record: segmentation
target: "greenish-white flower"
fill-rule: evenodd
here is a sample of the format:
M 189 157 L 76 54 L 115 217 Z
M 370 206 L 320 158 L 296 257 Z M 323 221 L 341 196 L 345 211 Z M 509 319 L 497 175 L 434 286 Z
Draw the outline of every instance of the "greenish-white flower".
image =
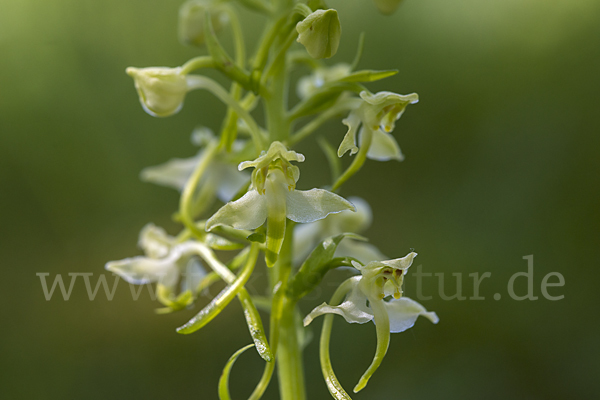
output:
M 299 264 L 307 257 L 315 246 L 327 238 L 338 235 L 342 233 L 360 233 L 367 229 L 371 224 L 372 220 L 372 213 L 371 208 L 367 202 L 363 199 L 358 197 L 349 197 L 348 199 L 356 208 L 356 213 L 344 212 L 330 215 L 326 218 L 312 223 L 299 225 L 295 227 L 293 247 L 294 263 Z M 339 244 L 335 253 L 335 257 L 352 257 L 364 262 L 388 259 L 374 245 L 356 240 L 346 239 Z
M 211 0 L 191 0 L 186 2 L 180 7 L 179 16 L 179 38 L 182 43 L 189 45 L 200 46 L 205 43 L 205 14 L 209 11 L 212 25 L 215 32 L 219 30 L 228 23 L 229 19 L 222 2 Z
M 390 133 L 394 130 L 396 121 L 400 118 L 409 104 L 414 104 L 418 102 L 418 95 L 414 93 L 407 95 L 402 95 L 385 91 L 374 94 L 364 91 L 359 94 L 363 101 L 359 107 L 352 111 L 343 122 L 349 129 L 338 149 L 338 156 L 342 157 L 349 150 L 351 155 L 358 151 L 358 147 L 367 142 L 369 146 L 367 156 L 368 158 L 380 161 L 385 161 L 394 159 L 400 161 L 404 158 L 396 141 Z
M 296 25 L 296 29 L 299 35 L 297 41 L 301 43 L 306 49 L 310 56 L 316 59 L 329 58 L 333 56 L 337 51 L 339 45 L 341 34 L 341 27 L 337 11 L 333 9 L 324 10 L 320 9 L 310 14 Z
M 257 159 L 240 163 L 238 167 L 240 171 L 249 167 L 253 167 L 252 180 L 252 187 L 243 197 L 233 202 L 229 202 L 216 212 L 206 223 L 206 230 L 222 225 L 230 226 L 236 229 L 254 230 L 267 222 L 267 263 L 271 266 L 276 260 L 283 242 L 287 218 L 295 222 L 306 223 L 317 221 L 332 213 L 355 209 L 352 203 L 335 194 L 323 189 L 313 189 L 306 191 L 296 190 L 296 183 L 299 178 L 299 168 L 290 162 L 304 162 L 304 156 L 286 148 L 282 143 L 277 141 L 272 143 L 268 151 L 263 153 Z
M 374 0 L 376 6 L 380 12 L 386 15 L 389 15 L 393 13 L 398 7 L 402 1 L 403 0 Z
M 225 203 L 232 199 L 237 192 L 248 182 L 249 174 L 239 173 L 235 165 L 220 154 L 216 157 L 213 157 L 210 163 L 197 186 L 196 201 L 203 204 L 197 204 L 197 209 L 205 209 L 213 204 L 215 197 Z M 188 158 L 174 158 L 165 163 L 145 168 L 140 173 L 141 180 L 183 191 L 193 172 L 206 156 L 205 149 L 201 149 L 195 156 Z M 214 140 L 214 134 L 207 128 L 197 128 L 192 135 L 192 143 L 203 146 L 207 141 Z M 234 153 L 240 152 L 246 144 L 237 140 L 233 145 Z
M 339 305 L 331 305 L 324 303 L 312 310 L 303 322 L 305 326 L 311 323 L 315 317 L 325 314 L 339 314 L 349 323 L 365 323 L 371 321 L 375 323 L 377 331 L 377 350 L 373 361 L 354 389 L 355 393 L 362 389 L 380 364 L 388 349 L 390 333 L 402 332 L 412 327 L 419 316 L 423 316 L 436 324 L 439 320 L 435 312 L 429 312 L 419 303 L 409 298 L 402 297 L 402 290 L 403 278 L 417 254 L 411 251 L 406 257 L 384 261 L 375 261 L 363 266 L 353 261 L 353 266 L 360 271 L 361 275 L 350 278 L 343 287 L 347 288 L 347 295 L 344 301 Z
M 312 74 L 299 79 L 297 86 L 297 90 L 298 96 L 302 99 L 307 98 L 323 87 L 327 83 L 332 82 L 343 78 L 349 75 L 352 71 L 350 65 L 344 63 L 340 63 L 329 67 L 320 67 L 314 70 Z
M 178 113 L 183 106 L 184 99 L 187 93 L 191 89 L 186 75 L 182 73 L 182 68 L 156 67 L 140 68 L 128 67 L 125 72 L 132 77 L 142 106 L 147 113 L 156 117 L 165 117 Z
M 153 283 L 157 283 L 157 294 L 159 301 L 171 309 L 176 310 L 183 308 L 191 304 L 196 296 L 200 281 L 206 276 L 206 272 L 196 256 L 198 252 L 195 242 L 189 241 L 178 243 L 176 239 L 168 235 L 163 229 L 152 224 L 148 224 L 141 230 L 138 243 L 144 252 L 145 256 L 139 256 L 108 262 L 105 267 L 109 271 L 113 272 L 132 284 L 141 285 Z

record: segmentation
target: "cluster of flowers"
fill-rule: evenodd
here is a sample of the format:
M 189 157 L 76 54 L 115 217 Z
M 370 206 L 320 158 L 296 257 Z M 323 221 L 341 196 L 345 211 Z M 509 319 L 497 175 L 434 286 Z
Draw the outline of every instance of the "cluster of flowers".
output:
M 186 159 L 173 159 L 161 165 L 146 168 L 140 173 L 143 180 L 182 191 L 178 220 L 186 227 L 178 236 L 170 236 L 161 228 L 149 223 L 140 233 L 139 244 L 145 255 L 107 263 L 106 268 L 134 284 L 157 283 L 158 300 L 165 306 L 158 312 L 170 312 L 190 308 L 207 287 L 221 279 L 228 285 L 202 311 L 179 329 L 179 333 L 190 333 L 209 323 L 236 295 L 242 303 L 254 343 L 260 355 L 269 363 L 274 361 L 276 343 L 268 343 L 251 295 L 243 288 L 262 250 L 268 268 L 289 268 L 287 275 L 279 272 L 279 282 L 273 282 L 272 313 L 282 296 L 297 301 L 316 285 L 305 282 L 308 275 L 322 278 L 328 270 L 340 266 L 352 269 L 356 274 L 340 285 L 329 304 L 323 303 L 305 316 L 304 327 L 323 314 L 337 314 L 352 323 L 375 322 L 378 342 L 375 358 L 355 388 L 361 390 L 378 367 L 388 348 L 390 333 L 403 331 L 413 326 L 419 315 L 437 323 L 438 317 L 418 303 L 402 295 L 403 278 L 417 253 L 412 252 L 402 258 L 389 259 L 359 235 L 371 224 L 371 209 L 366 201 L 357 197 L 344 198 L 334 192 L 369 159 L 381 161 L 404 159 L 399 147 L 391 133 L 408 105 L 418 102 L 417 94 L 402 95 L 385 91 L 371 94 L 360 82 L 370 82 L 393 75 L 395 71 L 355 70 L 356 65 L 340 64 L 328 67 L 315 60 L 332 57 L 337 50 L 341 31 L 337 11 L 298 3 L 274 24 L 276 34 L 291 24 L 289 36 L 304 46 L 311 58 L 296 57 L 311 66 L 312 72 L 299 80 L 297 88 L 300 103 L 286 114 L 289 121 L 312 115 L 318 115 L 294 134 L 281 137 L 258 126 L 251 114 L 259 99 L 271 94 L 268 85 L 279 79 L 263 61 L 259 48 L 252 73 L 246 73 L 244 59 L 233 64 L 216 40 L 215 31 L 231 23 L 235 32 L 236 18 L 232 8 L 221 1 L 191 0 L 180 9 L 180 37 L 185 44 L 207 45 L 210 55 L 193 59 L 181 67 L 128 68 L 127 73 L 133 78 L 142 106 L 150 115 L 164 118 L 180 111 L 187 93 L 196 89 L 208 90 L 229 106 L 229 120 L 220 136 L 216 136 L 207 128 L 195 129 L 191 141 L 202 149 L 194 156 Z M 301 173 L 297 163 L 306 161 L 304 156 L 290 148 L 311 134 L 325 121 L 346 112 L 343 122 L 348 128 L 336 151 L 338 159 L 348 153 L 355 158 L 346 171 L 336 176 L 330 190 L 319 188 L 304 191 L 295 188 Z M 322 367 L 330 391 L 335 398 L 349 398 L 335 378 L 329 360 L 328 340 L 331 330 L 330 315 L 324 322 L 321 350 Z M 229 93 L 212 79 L 190 72 L 199 68 L 217 68 L 235 81 Z M 214 250 L 241 250 L 227 265 L 218 259 Z M 375 0 L 378 7 L 383 13 L 391 13 L 401 0 Z M 283 39 L 271 60 L 274 65 L 293 43 Z M 244 0 L 240 3 L 259 11 L 269 7 L 261 1 Z M 223 204 L 214 212 L 210 212 L 217 200 Z M 267 41 L 266 59 L 273 41 Z M 247 90 L 246 98 L 241 99 L 242 88 Z

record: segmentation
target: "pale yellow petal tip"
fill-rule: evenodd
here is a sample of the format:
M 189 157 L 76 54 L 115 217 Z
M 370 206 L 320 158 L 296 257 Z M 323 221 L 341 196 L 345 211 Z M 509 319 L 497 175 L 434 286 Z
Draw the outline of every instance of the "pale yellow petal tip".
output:
M 435 312 L 428 312 L 423 314 L 423 316 L 424 316 L 430 320 L 433 324 L 437 324 L 439 322 L 439 318 Z
M 353 392 L 356 393 L 357 393 L 366 387 L 368 380 L 368 379 L 361 378 L 361 379 L 358 384 L 354 387 Z

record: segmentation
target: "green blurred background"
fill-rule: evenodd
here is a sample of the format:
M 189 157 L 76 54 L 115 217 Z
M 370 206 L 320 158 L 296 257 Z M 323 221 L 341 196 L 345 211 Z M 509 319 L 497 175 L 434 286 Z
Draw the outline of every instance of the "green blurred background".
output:
M 408 332 L 393 335 L 389 354 L 368 387 L 354 399 L 539 399 L 594 398 L 600 393 L 598 327 L 599 170 L 600 4 L 597 0 L 407 0 L 393 17 L 380 16 L 371 1 L 330 1 L 339 11 L 344 33 L 340 50 L 331 62 L 351 61 L 360 31 L 368 33 L 361 68 L 399 68 L 400 74 L 370 88 L 420 93 L 420 104 L 409 107 L 394 133 L 407 158 L 404 162 L 369 163 L 341 194 L 364 196 L 374 207 L 374 224 L 366 234 L 389 256 L 402 256 L 414 247 L 425 272 L 462 273 L 464 295 L 473 296 L 470 273 L 493 273 L 481 286 L 482 301 L 442 301 L 435 279 L 426 279 L 424 291 L 434 299 L 422 303 L 442 318 L 437 327 L 422 319 Z M 177 1 L 143 0 L 0 0 L 0 256 L 2 271 L 0 349 L 0 399 L 113 399 L 217 398 L 216 384 L 225 361 L 235 350 L 250 342 L 239 305 L 235 302 L 211 324 L 191 336 L 177 335 L 174 330 L 199 309 L 166 316 L 155 315 L 146 291 L 141 301 L 133 302 L 127 286 L 121 284 L 112 302 L 101 293 L 91 302 L 80 279 L 69 301 L 45 300 L 37 273 L 92 272 L 94 284 L 105 262 L 137 254 L 137 231 L 150 220 L 176 234 L 178 226 L 169 218 L 177 206 L 177 192 L 138 181 L 141 168 L 195 153 L 188 136 L 198 123 L 218 129 L 223 110 L 207 93 L 191 93 L 181 114 L 167 119 L 152 118 L 142 111 L 130 78 L 123 73 L 126 66 L 180 65 L 198 52 L 178 45 L 176 34 Z M 375 327 L 344 324 L 339 319 L 333 327 L 332 360 L 341 382 L 350 390 L 369 363 L 375 347 Z M 263 362 L 248 352 L 235 365 L 232 378 L 234 398 L 246 398 L 259 378 Z M 505 292 L 510 275 L 527 269 L 523 256 L 534 254 L 536 301 L 514 301 Z M 322 154 L 312 146 L 304 143 L 299 149 L 307 155 L 299 188 L 328 184 Z M 319 368 L 317 340 L 312 340 L 305 357 L 309 399 L 328 399 Z M 567 285 L 549 291 L 566 298 L 553 302 L 540 297 L 540 282 L 547 272 L 562 272 Z M 317 294 L 300 305 L 305 313 L 329 297 L 332 285 L 343 275 L 333 273 Z M 251 13 L 244 15 L 249 46 L 255 44 L 263 19 Z M 331 142 L 342 140 L 344 126 L 337 120 L 323 128 Z M 408 276 L 406 294 L 415 296 L 414 278 Z M 275 381 L 264 398 L 278 398 Z M 523 281 L 517 285 L 518 294 L 526 291 Z M 454 292 L 451 280 L 445 291 Z

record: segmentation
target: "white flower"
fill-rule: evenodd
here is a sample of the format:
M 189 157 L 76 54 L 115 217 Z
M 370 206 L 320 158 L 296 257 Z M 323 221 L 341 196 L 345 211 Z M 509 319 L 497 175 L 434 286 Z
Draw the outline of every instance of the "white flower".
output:
M 215 196 L 225 203 L 232 199 L 237 192 L 248 182 L 249 174 L 239 173 L 235 165 L 221 157 L 214 157 L 200 181 L 198 185 L 198 192 L 203 194 L 196 196 L 201 200 L 207 202 L 202 206 L 210 206 Z M 141 180 L 183 191 L 192 173 L 205 156 L 205 152 L 203 148 L 193 157 L 183 159 L 179 158 L 172 159 L 165 163 L 145 168 L 140 173 Z M 204 144 L 209 140 L 215 139 L 213 133 L 207 128 L 198 128 L 192 135 L 192 142 L 199 145 Z M 237 140 L 233 146 L 235 151 L 239 151 L 245 144 Z
M 383 161 L 394 159 L 400 161 L 404 158 L 396 141 L 390 133 L 395 129 L 395 121 L 399 119 L 405 110 L 406 105 L 418 103 L 418 95 L 414 93 L 407 95 L 401 95 L 390 92 L 379 92 L 374 94 L 364 91 L 359 94 L 363 101 L 358 108 L 350 112 L 348 118 L 344 119 L 343 123 L 348 126 L 348 130 L 338 150 L 338 156 L 341 157 L 349 150 L 351 155 L 358 151 L 357 142 L 357 136 L 359 136 L 359 146 L 362 146 L 363 142 L 369 142 L 367 157 L 374 160 Z
M 296 184 L 299 178 L 299 170 L 297 166 L 292 165 L 291 161 L 304 162 L 303 155 L 287 149 L 282 143 L 276 141 L 272 143 L 268 151 L 255 160 L 241 163 L 237 169 L 242 170 L 249 167 L 255 168 L 252 174 L 252 188 L 240 199 L 226 204 L 213 215 L 206 223 L 206 231 L 221 225 L 231 226 L 236 229 L 255 229 L 267 222 L 267 262 L 270 267 L 276 260 L 282 245 L 285 232 L 286 217 L 295 222 L 306 223 L 325 218 L 328 214 L 355 209 L 352 204 L 338 195 L 322 189 L 312 189 L 307 191 L 295 190 Z
M 358 392 L 366 385 L 368 380 L 379 366 L 389 346 L 389 337 L 390 333 L 402 332 L 412 327 L 419 316 L 424 316 L 434 323 L 440 321 L 434 312 L 429 312 L 420 304 L 409 298 L 402 297 L 402 288 L 403 278 L 417 253 L 411 252 L 406 257 L 385 261 L 375 261 L 363 266 L 355 262 L 352 263 L 362 274 L 351 278 L 346 286 L 348 291 L 346 298 L 340 305 L 331 305 L 324 303 L 312 310 L 303 322 L 306 327 L 315 318 L 326 313 L 342 315 L 348 323 L 365 323 L 371 321 L 375 323 L 377 330 L 377 349 L 373 362 L 361 378 L 353 391 Z M 389 301 L 384 300 L 388 295 L 392 297 Z
M 328 67 L 320 67 L 314 70 L 312 74 L 300 78 L 297 85 L 297 90 L 298 96 L 302 99 L 308 98 L 327 83 L 339 80 L 351 74 L 351 66 L 345 63 L 341 63 Z
M 317 244 L 329 237 L 338 235 L 342 233 L 360 233 L 368 228 L 371 224 L 372 218 L 372 214 L 370 206 L 364 199 L 356 197 L 351 197 L 347 199 L 354 204 L 357 211 L 354 213 L 346 213 L 346 212 L 330 215 L 326 218 L 312 223 L 299 225 L 295 227 L 294 243 L 293 245 L 294 263 L 299 264 L 306 258 Z M 374 245 L 354 240 L 346 239 L 339 244 L 335 254 L 336 257 L 352 257 L 364 262 L 388 259 Z
M 197 289 L 201 280 L 205 277 L 206 273 L 199 260 L 195 256 L 197 251 L 193 242 L 178 243 L 174 238 L 166 234 L 163 229 L 152 224 L 148 224 L 141 230 L 138 244 L 143 250 L 146 256 L 138 256 L 116 261 L 111 261 L 106 264 L 105 268 L 121 277 L 131 284 L 139 285 L 157 283 L 157 289 L 158 299 L 165 305 L 174 310 L 183 308 L 192 303 L 197 293 Z
M 179 112 L 183 105 L 185 96 L 190 89 L 186 75 L 182 74 L 182 68 L 156 67 L 140 68 L 128 67 L 125 72 L 132 77 L 142 106 L 147 113 L 156 117 L 166 117 Z

